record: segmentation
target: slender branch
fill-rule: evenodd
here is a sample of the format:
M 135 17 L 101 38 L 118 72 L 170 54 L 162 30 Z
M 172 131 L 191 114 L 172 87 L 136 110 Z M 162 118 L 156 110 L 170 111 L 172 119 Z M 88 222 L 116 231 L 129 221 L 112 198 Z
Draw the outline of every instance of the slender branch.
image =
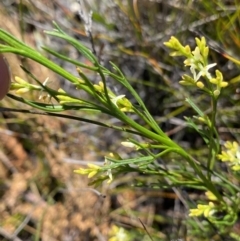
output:
M 79 117 L 65 114 L 53 113 L 36 110 L 18 109 L 2 107 L 0 107 L 0 112 L 17 112 L 31 114 L 38 115 L 42 115 L 53 116 L 62 118 L 75 120 L 84 122 L 89 123 L 107 128 L 116 129 L 114 130 L 122 131 L 138 135 L 142 136 L 144 135 L 136 131 L 123 127 L 107 124 L 100 122 Z

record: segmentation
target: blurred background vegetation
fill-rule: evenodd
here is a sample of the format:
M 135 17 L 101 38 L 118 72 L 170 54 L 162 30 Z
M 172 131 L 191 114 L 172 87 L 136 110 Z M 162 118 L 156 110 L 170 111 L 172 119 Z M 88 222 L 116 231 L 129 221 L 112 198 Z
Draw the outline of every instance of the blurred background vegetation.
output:
M 83 241 L 106 240 L 114 225 L 125 228 L 132 233 L 132 240 L 149 240 L 141 221 L 154 240 L 231 240 L 222 236 L 212 227 L 208 233 L 203 233 L 199 223 L 187 223 L 187 212 L 175 193 L 170 189 L 159 186 L 154 190 L 147 185 L 153 181 L 148 177 L 136 177 L 132 175 L 126 175 L 109 185 L 105 185 L 95 190 L 87 187 L 88 180 L 73 173 L 74 169 L 89 162 L 103 162 L 103 156 L 112 151 L 117 152 L 126 157 L 132 156 L 129 151 L 119 145 L 125 136 L 114 131 L 74 121 L 20 113 L 0 113 L 0 240 L 50 240 Z M 240 126 L 239 84 L 240 78 L 239 62 L 240 46 L 240 3 L 236 0 L 194 0 L 90 0 L 82 2 L 81 8 L 87 16 L 92 10 L 92 35 L 97 56 L 107 68 L 110 60 L 121 68 L 165 132 L 181 145 L 185 147 L 196 156 L 203 158 L 207 154 L 206 147 L 200 137 L 185 125 L 183 116 L 193 116 L 193 112 L 184 100 L 191 95 L 207 113 L 210 101 L 200 92 L 195 92 L 179 85 L 178 81 L 186 70 L 181 60 L 170 58 L 168 49 L 162 44 L 174 35 L 184 44 L 194 45 L 194 38 L 204 36 L 210 48 L 210 61 L 217 64 L 229 86 L 223 93 L 220 105 L 217 126 L 223 140 L 239 140 Z M 74 0 L 3 0 L 0 4 L 0 26 L 31 46 L 41 51 L 41 45 L 46 45 L 57 51 L 88 63 L 71 47 L 62 41 L 46 37 L 42 30 L 51 30 L 53 19 L 70 35 L 92 48 L 89 38 L 86 34 L 84 23 L 79 16 L 80 5 Z M 31 61 L 9 54 L 7 58 L 13 75 L 31 81 L 19 66 L 24 65 L 42 81 L 49 77 L 52 86 L 60 86 L 76 95 L 80 95 L 73 87 L 43 67 Z M 194 203 L 201 199 L 203 194 L 194 190 L 183 190 L 187 199 Z M 26 107 L 5 97 L 0 106 L 22 108 Z M 48 56 L 69 71 L 75 72 L 76 67 Z M 138 188 L 130 188 L 129 183 L 134 183 L 134 179 L 141 180 L 142 185 Z M 117 92 L 128 95 L 119 86 L 109 83 Z M 240 235 L 240 222 L 232 228 Z M 92 76 L 92 81 L 98 81 L 98 76 Z

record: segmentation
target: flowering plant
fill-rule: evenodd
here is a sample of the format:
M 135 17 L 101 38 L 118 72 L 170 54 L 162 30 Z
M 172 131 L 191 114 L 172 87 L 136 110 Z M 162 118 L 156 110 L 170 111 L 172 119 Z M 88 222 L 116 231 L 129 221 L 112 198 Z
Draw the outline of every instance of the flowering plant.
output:
M 184 74 L 179 83 L 187 87 L 191 86 L 204 92 L 211 100 L 211 111 L 209 116 L 189 98 L 185 99 L 197 114 L 194 118 L 186 117 L 188 125 L 200 134 L 208 147 L 208 157 L 206 162 L 197 159 L 167 135 L 153 117 L 136 91 L 121 70 L 112 62 L 110 70 L 103 66 L 92 52 L 92 51 L 64 32 L 55 22 L 55 31 L 45 31 L 48 35 L 62 39 L 66 41 L 77 49 L 92 65 L 87 65 L 60 54 L 46 47 L 42 47 L 46 52 L 55 56 L 76 66 L 76 75 L 67 71 L 48 59 L 43 55 L 21 42 L 5 31 L 0 30 L 0 38 L 5 44 L 0 44 L 0 53 L 9 52 L 29 58 L 45 66 L 66 79 L 77 89 L 85 92 L 89 98 L 79 98 L 64 90 L 51 88 L 47 85 L 47 81 L 42 82 L 26 69 L 24 69 L 35 82 L 36 86 L 16 77 L 10 88 L 15 94 L 9 92 L 8 97 L 26 104 L 41 111 L 23 110 L 27 113 L 44 114 L 78 120 L 128 133 L 129 138 L 121 143 L 127 148 L 131 148 L 135 156 L 131 158 L 123 158 L 117 153 L 112 153 L 105 157 L 105 164 L 100 166 L 89 164 L 87 169 L 80 168 L 74 172 L 92 178 L 91 185 L 101 185 L 106 179 L 110 184 L 122 174 L 133 172 L 152 177 L 151 184 L 138 182 L 134 185 L 147 185 L 151 188 L 170 187 L 189 187 L 200 190 L 204 190 L 210 193 L 208 204 L 198 204 L 196 208 L 190 208 L 190 216 L 203 216 L 223 232 L 227 232 L 228 228 L 236 222 L 239 205 L 239 200 L 238 196 L 240 192 L 239 186 L 228 180 L 223 173 L 219 173 L 216 169 L 217 158 L 230 163 L 233 171 L 239 171 L 239 148 L 237 144 L 228 142 L 226 144 L 227 151 L 220 152 L 221 148 L 219 135 L 216 126 L 217 103 L 223 88 L 227 87 L 228 83 L 224 81 L 222 73 L 217 69 L 213 75 L 210 71 L 216 64 L 208 64 L 208 57 L 209 49 L 204 38 L 196 39 L 196 47 L 193 51 L 188 45 L 184 46 L 174 37 L 164 44 L 172 50 L 171 56 L 185 56 L 184 65 L 190 68 L 191 75 Z M 104 114 L 111 120 L 112 116 L 119 120 L 119 125 L 82 117 L 81 113 L 88 111 L 95 113 Z M 131 97 L 127 98 L 125 94 L 117 94 L 106 81 L 107 77 L 112 79 L 124 87 Z M 27 99 L 19 95 L 29 92 L 38 90 L 40 98 L 36 100 Z M 84 73 L 84 69 L 98 74 L 100 80 L 97 85 Z M 63 114 L 60 112 L 74 110 L 76 115 Z M 46 97 L 54 101 L 51 103 L 42 102 Z M 135 115 L 140 119 L 142 124 L 135 120 Z M 219 220 L 218 215 L 221 211 L 223 218 Z M 168 162 L 174 162 L 178 165 L 168 165 Z

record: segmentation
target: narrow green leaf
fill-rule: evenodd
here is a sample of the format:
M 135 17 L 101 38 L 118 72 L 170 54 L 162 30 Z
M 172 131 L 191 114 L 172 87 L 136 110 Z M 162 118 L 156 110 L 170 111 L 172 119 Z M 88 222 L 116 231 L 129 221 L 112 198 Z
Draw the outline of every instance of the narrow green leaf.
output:
M 60 59 L 64 60 L 71 63 L 75 65 L 89 70 L 95 71 L 99 68 L 96 68 L 96 67 L 83 64 L 77 61 L 67 57 L 64 55 L 60 54 L 53 50 L 47 47 L 43 46 L 42 49 L 51 54 L 59 58 Z
M 73 46 L 89 60 L 93 63 L 96 64 L 98 61 L 94 54 L 86 47 L 78 41 L 75 39 L 67 35 L 62 33 L 63 32 L 46 31 L 45 32 L 46 34 L 63 39 L 65 40 Z
M 201 111 L 199 107 L 195 105 L 195 104 L 190 98 L 186 98 L 186 102 L 190 104 L 190 106 L 200 115 L 198 116 L 204 117 L 204 113 Z

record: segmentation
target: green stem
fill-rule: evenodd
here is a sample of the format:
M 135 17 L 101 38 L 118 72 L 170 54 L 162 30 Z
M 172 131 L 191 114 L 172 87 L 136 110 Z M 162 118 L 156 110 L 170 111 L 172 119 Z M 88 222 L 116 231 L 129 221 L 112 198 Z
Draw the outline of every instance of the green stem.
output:
M 209 190 L 217 197 L 219 201 L 223 201 L 223 199 L 222 197 L 211 180 L 206 177 L 205 176 L 200 169 L 200 164 L 196 165 L 196 160 L 192 157 L 184 150 L 181 147 L 180 151 L 181 151 L 180 155 L 184 157 L 195 171 L 201 179 L 207 188 Z
M 217 144 L 215 140 L 219 137 L 214 135 L 216 134 L 215 124 L 216 125 L 217 102 L 217 99 L 213 96 L 212 97 L 212 105 L 211 122 L 211 126 L 209 126 L 210 130 L 209 147 L 209 151 L 207 167 L 208 167 L 208 177 L 209 181 L 211 177 L 211 172 L 209 171 L 213 170 L 215 162 L 216 156 L 216 155 L 218 152 L 219 147 L 218 146 L 218 142 Z

